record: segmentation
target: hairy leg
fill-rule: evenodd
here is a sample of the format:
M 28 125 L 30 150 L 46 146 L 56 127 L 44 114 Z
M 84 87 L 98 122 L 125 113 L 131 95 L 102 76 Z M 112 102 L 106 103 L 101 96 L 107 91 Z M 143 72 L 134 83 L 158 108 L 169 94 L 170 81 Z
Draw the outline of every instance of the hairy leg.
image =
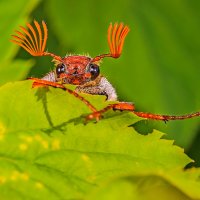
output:
M 142 118 L 146 119 L 157 120 L 166 122 L 172 120 L 182 120 L 191 118 L 200 116 L 200 112 L 195 112 L 190 114 L 174 116 L 175 115 L 162 115 L 149 113 L 143 112 L 139 112 L 135 111 L 135 108 L 133 104 L 126 102 L 120 102 L 116 104 L 114 104 L 108 105 L 108 106 L 96 112 L 94 112 L 90 114 L 86 117 L 86 120 L 90 120 L 95 119 L 98 117 L 102 116 L 103 114 L 109 110 L 116 110 L 125 111 L 129 111 Z
M 92 113 L 87 116 L 86 117 L 86 121 L 87 121 L 94 119 L 98 119 L 96 118 L 100 119 L 103 114 L 109 110 L 113 110 L 116 111 L 114 110 L 125 111 L 134 111 L 135 108 L 133 104 L 128 102 L 118 102 L 120 103 L 112 104 L 111 104 L 100 110 Z
M 200 116 L 200 112 L 195 112 L 190 114 L 182 115 L 175 116 L 171 115 L 163 115 L 148 113 L 143 112 L 139 112 L 133 111 L 133 113 L 142 118 L 156 120 L 160 120 L 166 122 L 172 120 L 182 120 L 191 118 Z

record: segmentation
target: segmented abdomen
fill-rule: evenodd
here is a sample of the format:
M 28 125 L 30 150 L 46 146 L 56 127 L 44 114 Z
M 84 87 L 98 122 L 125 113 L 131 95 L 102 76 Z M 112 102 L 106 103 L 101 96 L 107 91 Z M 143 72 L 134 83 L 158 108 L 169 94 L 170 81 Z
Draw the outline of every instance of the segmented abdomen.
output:
M 51 71 L 48 73 L 43 77 L 42 76 L 42 80 L 48 80 L 46 81 L 56 82 L 56 78 L 55 73 L 54 71 Z

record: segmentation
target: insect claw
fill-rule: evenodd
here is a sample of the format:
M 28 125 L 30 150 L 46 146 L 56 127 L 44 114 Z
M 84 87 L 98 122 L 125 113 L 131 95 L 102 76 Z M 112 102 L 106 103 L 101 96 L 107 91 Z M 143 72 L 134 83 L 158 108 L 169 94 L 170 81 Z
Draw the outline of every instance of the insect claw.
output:
M 100 112 L 96 111 L 98 112 L 94 112 L 90 114 L 85 117 L 86 121 L 86 122 L 94 119 L 96 120 L 96 124 L 102 117 L 103 119 L 103 117 Z

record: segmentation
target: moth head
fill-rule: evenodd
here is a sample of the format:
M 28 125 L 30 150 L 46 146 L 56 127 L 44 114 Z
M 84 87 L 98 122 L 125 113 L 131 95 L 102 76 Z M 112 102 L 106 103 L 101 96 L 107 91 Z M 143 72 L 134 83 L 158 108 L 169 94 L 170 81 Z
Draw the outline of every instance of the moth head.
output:
M 15 43 L 20 46 L 33 56 L 51 56 L 56 65 L 56 73 L 57 79 L 64 83 L 68 83 L 77 85 L 81 85 L 87 82 L 95 80 L 100 74 L 99 65 L 101 60 L 106 57 L 119 58 L 122 52 L 124 41 L 129 31 L 130 30 L 128 26 L 124 26 L 123 23 L 115 23 L 114 26 L 111 23 L 108 28 L 108 32 L 107 36 L 110 52 L 106 54 L 102 54 L 93 58 L 88 56 L 78 55 L 70 55 L 63 58 L 52 53 L 45 51 L 48 35 L 48 31 L 46 23 L 43 20 L 41 25 L 34 19 L 34 27 L 29 23 L 27 24 L 27 28 L 20 26 L 20 31 L 15 31 L 16 35 L 12 35 L 13 39 L 11 41 Z

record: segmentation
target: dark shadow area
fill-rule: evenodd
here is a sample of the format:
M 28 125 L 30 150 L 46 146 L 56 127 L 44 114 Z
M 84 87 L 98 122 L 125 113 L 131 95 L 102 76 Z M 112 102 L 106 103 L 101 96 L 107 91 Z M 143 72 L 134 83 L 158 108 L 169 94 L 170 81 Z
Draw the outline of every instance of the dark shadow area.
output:
M 192 168 L 197 166 L 196 165 L 195 162 L 192 162 L 188 164 L 184 167 L 184 171 L 185 170 Z
M 199 127 L 198 133 L 197 133 L 195 138 L 194 138 L 193 142 L 186 152 L 187 155 L 193 159 L 194 159 L 195 163 L 194 161 L 193 166 L 199 167 L 200 165 L 200 129 Z
M 69 120 L 60 124 L 55 126 L 51 126 L 50 128 L 40 130 L 49 135 L 54 131 L 57 130 L 61 132 L 62 132 L 66 131 L 67 127 L 68 124 L 73 123 L 75 125 L 82 124 L 86 124 L 84 123 L 85 117 L 84 119 L 82 116 L 78 117 L 77 117 Z
M 47 101 L 47 92 L 49 92 L 49 90 L 48 86 L 43 86 L 45 87 L 38 88 L 36 93 L 37 99 L 37 101 L 42 101 L 42 103 L 45 115 L 50 127 L 51 128 L 43 129 L 40 130 L 49 135 L 54 131 L 57 130 L 61 132 L 65 131 L 66 129 L 66 125 L 70 123 L 78 124 L 83 123 L 83 117 L 78 117 L 62 123 L 56 126 L 54 124 L 48 110 Z
M 72 124 L 76 126 L 77 125 L 81 124 L 86 125 L 90 123 L 98 123 L 95 119 L 87 121 L 86 118 L 86 117 L 89 113 L 85 114 L 82 114 L 81 116 L 73 118 L 67 121 L 55 126 L 51 126 L 50 128 L 40 130 L 49 135 L 54 131 L 57 130 L 62 132 L 66 131 L 67 127 L 68 124 Z M 123 113 L 119 112 L 108 111 L 108 113 L 104 114 L 106 115 L 102 117 L 101 121 L 106 120 L 108 119 L 117 117 Z
M 143 135 L 146 135 L 153 132 L 153 129 L 155 129 L 155 125 L 154 127 L 152 121 L 148 120 L 144 120 L 146 119 L 139 121 L 132 125 L 130 126 L 132 127 L 139 133 Z
M 47 87 L 41 87 L 43 88 L 38 88 L 36 93 L 37 99 L 37 101 L 42 101 L 43 106 L 44 110 L 44 112 L 46 116 L 48 122 L 51 127 L 54 127 L 51 117 L 48 111 L 47 102 L 47 92 L 49 92 L 49 88 Z

